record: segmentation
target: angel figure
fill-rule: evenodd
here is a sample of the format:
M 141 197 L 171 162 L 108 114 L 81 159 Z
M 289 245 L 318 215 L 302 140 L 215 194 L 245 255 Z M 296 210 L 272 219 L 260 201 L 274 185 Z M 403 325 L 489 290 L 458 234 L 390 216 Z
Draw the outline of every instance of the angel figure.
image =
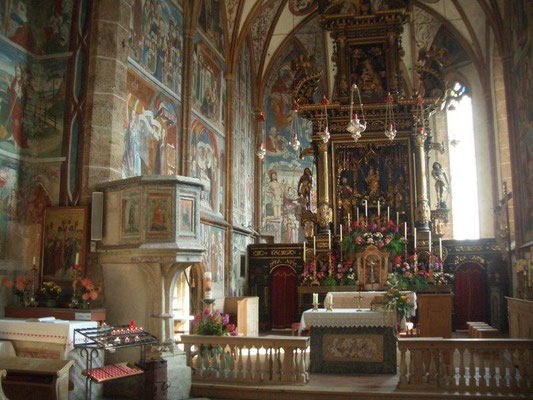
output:
M 445 170 L 439 162 L 434 162 L 433 165 L 431 174 L 435 181 L 435 187 L 437 199 L 437 208 L 447 208 L 446 202 L 446 198 L 445 194 L 448 190 L 449 182 L 447 174 Z

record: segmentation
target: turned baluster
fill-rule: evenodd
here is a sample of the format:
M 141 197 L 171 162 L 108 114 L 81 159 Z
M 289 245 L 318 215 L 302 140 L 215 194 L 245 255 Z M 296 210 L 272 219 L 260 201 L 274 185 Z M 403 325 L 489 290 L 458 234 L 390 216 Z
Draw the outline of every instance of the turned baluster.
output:
M 448 386 L 446 372 L 445 358 L 446 350 L 440 349 L 439 349 L 435 352 L 437 352 L 437 385 L 440 387 L 444 387 Z
M 281 373 L 280 356 L 281 358 L 280 352 L 280 348 L 276 347 L 274 349 L 273 360 L 272 373 L 273 377 L 272 380 L 276 382 L 281 380 Z
M 425 372 L 423 365 L 423 351 L 419 349 L 414 349 L 416 350 L 412 350 L 413 359 L 411 360 L 412 368 L 412 384 L 418 386 L 422 386 L 424 380 Z
M 527 372 L 525 360 L 525 353 L 526 352 L 522 351 L 519 353 L 518 362 L 518 368 L 520 376 L 519 385 L 520 390 L 522 391 L 526 391 L 527 389 Z
M 466 372 L 464 355 L 465 353 L 465 348 L 463 347 L 458 348 L 459 354 L 459 374 L 458 385 L 456 385 L 460 388 L 466 388 Z M 472 358 L 472 354 L 470 350 L 470 355 Z M 455 378 L 454 381 L 455 383 Z
M 496 376 L 495 357 L 496 351 L 494 350 L 490 350 L 489 371 L 489 387 L 492 389 L 496 389 L 498 386 L 496 380 Z
M 237 348 L 238 353 L 237 368 L 237 373 L 236 380 L 241 381 L 242 381 L 244 377 L 243 373 L 243 369 L 242 350 L 244 349 L 242 349 L 239 344 Z
M 436 353 L 433 349 L 428 351 L 429 355 L 429 359 L 426 372 L 427 371 L 425 379 L 428 384 L 434 384 L 436 375 Z
M 252 346 L 247 346 L 247 351 L 248 357 L 247 355 L 246 365 L 245 380 L 248 381 L 252 381 L 253 379 L 253 373 L 252 358 L 252 354 L 251 349 L 252 351 Z
M 265 356 L 265 360 L 262 367 L 262 380 L 263 382 L 272 381 L 273 377 L 272 376 L 272 347 L 267 347 L 266 349 Z
M 509 358 L 507 361 L 508 368 L 509 374 L 509 382 L 510 390 L 515 392 L 518 387 L 517 374 L 517 373 L 515 365 L 515 350 L 509 350 Z
M 219 369 L 219 378 L 223 380 L 227 379 L 227 362 L 226 357 L 229 357 L 227 352 L 226 351 L 226 346 L 223 345 L 219 348 L 221 348 L 220 362 Z
M 294 353 L 292 348 L 283 347 L 282 375 L 281 378 L 284 381 L 294 381 Z
M 498 380 L 498 386 L 501 392 L 505 392 L 509 391 L 509 384 L 507 374 L 507 367 L 505 359 L 507 355 L 506 354 L 507 352 L 504 348 L 499 351 L 499 356 L 497 360 L 498 374 L 499 379 Z
M 478 387 L 476 382 L 477 378 L 476 374 L 475 357 L 476 353 L 474 349 L 469 349 L 470 354 L 469 375 L 469 379 L 468 386 L 470 389 Z
M 398 387 L 400 388 L 406 385 L 407 383 L 407 373 L 406 352 L 406 348 L 401 348 L 400 351 L 400 375 Z
M 306 362 L 306 349 L 300 349 L 297 353 L 299 352 L 298 365 L 298 379 L 296 380 L 303 382 L 308 382 L 308 376 Z
M 235 359 L 236 361 L 236 349 L 235 345 L 230 345 L 229 348 L 229 370 L 227 376 L 229 380 L 232 380 L 236 378 Z
M 455 355 L 456 349 L 454 348 L 452 349 L 451 349 L 449 354 L 448 364 L 446 365 L 447 369 L 447 386 L 450 387 L 455 387 L 458 385 L 456 380 Z
M 254 374 L 254 382 L 260 382 L 261 380 L 262 363 L 261 356 L 261 351 L 262 347 L 261 345 L 258 347 L 256 347 L 256 356 Z
M 486 363 L 485 359 L 487 351 L 481 350 L 479 353 L 479 388 L 483 390 L 484 391 L 486 391 L 488 384 L 486 367 Z

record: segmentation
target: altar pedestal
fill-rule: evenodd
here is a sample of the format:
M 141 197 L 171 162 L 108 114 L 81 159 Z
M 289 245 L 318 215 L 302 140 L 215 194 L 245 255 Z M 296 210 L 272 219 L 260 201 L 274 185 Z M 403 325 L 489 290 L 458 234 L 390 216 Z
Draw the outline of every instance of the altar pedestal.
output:
M 392 312 L 348 309 L 339 309 L 328 312 L 320 308 L 317 313 L 310 310 L 303 313 L 300 325 L 302 329 L 311 328 L 311 355 L 310 372 L 331 373 L 386 374 L 396 374 L 396 314 Z

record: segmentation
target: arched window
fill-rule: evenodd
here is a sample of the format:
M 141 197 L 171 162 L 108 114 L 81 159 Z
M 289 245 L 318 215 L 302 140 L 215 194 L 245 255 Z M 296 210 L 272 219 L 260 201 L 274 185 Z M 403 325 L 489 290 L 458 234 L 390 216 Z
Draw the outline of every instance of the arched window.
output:
M 452 203 L 453 223 L 453 239 L 479 239 L 480 235 L 478 195 L 475 144 L 473 124 L 472 103 L 466 86 L 460 82 L 456 82 L 447 103 L 448 107 L 446 111 L 449 145 Z

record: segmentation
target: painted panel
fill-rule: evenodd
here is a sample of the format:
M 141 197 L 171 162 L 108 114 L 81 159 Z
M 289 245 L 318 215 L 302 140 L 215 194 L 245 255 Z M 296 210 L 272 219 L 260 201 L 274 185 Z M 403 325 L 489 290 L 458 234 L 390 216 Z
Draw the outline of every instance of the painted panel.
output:
M 193 119 L 192 124 L 191 147 L 192 169 L 192 175 L 202 181 L 204 187 L 201 193 L 201 206 L 202 210 L 211 212 L 217 215 L 222 216 L 224 212 L 225 169 L 225 143 L 223 137 L 206 127 L 202 121 L 198 119 Z
M 10 153 L 44 157 L 55 157 L 61 154 L 63 127 L 65 91 L 65 73 L 67 66 L 67 59 L 36 60 L 0 39 L 0 148 Z
M 73 8 L 73 0 L 56 0 L 52 1 L 32 0 L 13 0 L 2 2 L 1 10 L 6 13 L 2 15 L 2 23 L 0 27 L 0 33 L 21 47 L 37 55 L 67 52 L 69 48 L 70 30 Z
M 304 197 L 299 195 L 299 183 L 307 167 L 314 172 L 314 164 L 312 158 L 299 158 L 300 150 L 296 151 L 290 146 L 293 133 L 297 133 L 303 149 L 309 146 L 312 133 L 312 127 L 310 121 L 304 120 L 291 110 L 292 100 L 292 86 L 296 73 L 294 63 L 299 57 L 303 57 L 306 53 L 303 47 L 293 42 L 284 49 L 280 56 L 274 63 L 269 75 L 265 91 L 264 106 L 266 113 L 265 127 L 267 134 L 265 141 L 267 152 L 262 173 L 263 177 L 261 229 L 263 233 L 273 235 L 275 242 L 290 243 L 296 243 L 302 241 L 304 237 L 303 228 L 300 223 L 300 214 L 306 202 Z M 311 209 L 315 208 L 316 198 L 316 183 L 311 192 Z
M 181 98 L 181 77 L 183 54 L 183 20 L 180 12 L 171 0 L 135 0 L 132 8 L 130 36 L 131 57 L 147 72 Z
M 127 98 L 127 108 L 124 112 L 124 144 L 122 177 L 125 178 L 142 175 L 170 175 L 175 174 L 177 143 L 178 143 L 179 107 L 177 102 L 162 92 L 154 85 L 145 80 L 142 76 L 133 70 L 129 68 L 127 80 L 128 93 Z
M 245 227 L 249 227 L 252 223 L 254 196 L 254 157 L 255 135 L 253 128 L 252 91 L 252 79 L 249 48 L 246 44 L 242 49 L 238 61 L 237 76 L 235 88 L 234 128 L 233 147 L 233 223 Z
M 193 100 L 192 105 L 199 113 L 210 121 L 216 124 L 221 132 L 223 131 L 222 126 L 224 122 L 223 113 L 223 100 L 225 100 L 225 82 L 223 74 L 224 69 L 222 63 L 216 55 L 204 41 L 203 42 L 197 34 L 195 41 L 193 56 L 193 90 L 192 88 Z
M 241 256 L 246 256 L 248 244 L 252 244 L 254 241 L 251 237 L 234 232 L 232 242 L 232 260 L 230 274 L 230 283 L 229 296 L 243 296 L 247 293 L 247 288 L 246 286 L 248 273 L 246 267 L 246 258 Z
M 224 57 L 224 42 L 225 38 L 222 20 L 222 0 L 204 0 L 202 4 L 198 21 L 199 27 L 216 50 Z
M 212 286 L 213 298 L 220 298 L 224 297 L 224 272 L 225 240 L 225 230 L 215 226 L 204 224 L 202 223 L 200 227 L 202 240 L 204 246 L 206 250 L 202 257 L 206 267 L 206 271 L 210 271 L 212 274 Z

